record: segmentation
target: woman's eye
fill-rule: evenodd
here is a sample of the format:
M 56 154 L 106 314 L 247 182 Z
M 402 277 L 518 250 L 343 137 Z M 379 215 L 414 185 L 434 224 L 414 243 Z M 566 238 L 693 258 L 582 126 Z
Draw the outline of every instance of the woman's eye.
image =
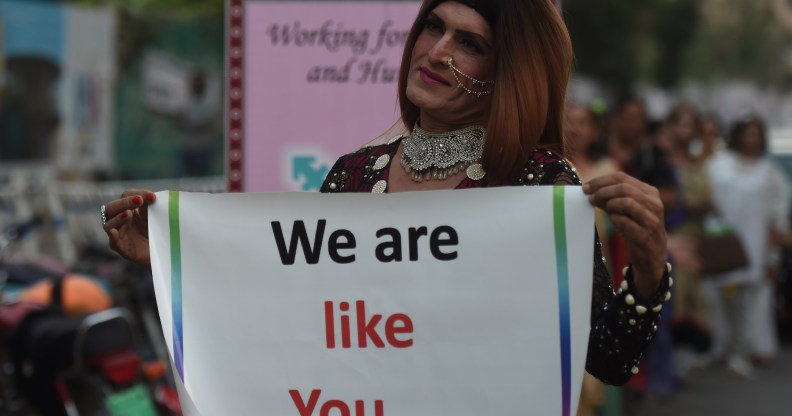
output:
M 443 30 L 441 25 L 436 22 L 430 20 L 426 22 L 425 27 L 429 32 L 436 33 L 442 33 Z
M 476 42 L 470 39 L 463 39 L 460 43 L 463 47 L 473 52 L 478 53 L 483 53 L 483 48 Z

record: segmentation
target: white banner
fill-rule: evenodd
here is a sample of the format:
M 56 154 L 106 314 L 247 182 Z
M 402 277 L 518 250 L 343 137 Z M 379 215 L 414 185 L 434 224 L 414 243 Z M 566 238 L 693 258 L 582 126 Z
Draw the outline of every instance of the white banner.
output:
M 404 415 L 575 415 L 588 342 L 592 281 L 593 211 L 579 187 L 528 187 L 405 193 L 387 195 L 287 193 L 220 195 L 162 192 L 149 212 L 150 236 L 157 300 L 164 330 L 174 364 L 183 381 L 182 399 L 188 414 L 215 415 L 381 416 Z

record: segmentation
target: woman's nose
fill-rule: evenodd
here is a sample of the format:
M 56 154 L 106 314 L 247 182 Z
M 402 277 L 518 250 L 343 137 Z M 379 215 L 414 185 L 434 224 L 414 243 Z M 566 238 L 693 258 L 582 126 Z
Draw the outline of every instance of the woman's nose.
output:
M 429 51 L 428 57 L 432 63 L 439 63 L 445 65 L 449 57 L 452 57 L 452 40 L 448 34 L 439 38 Z

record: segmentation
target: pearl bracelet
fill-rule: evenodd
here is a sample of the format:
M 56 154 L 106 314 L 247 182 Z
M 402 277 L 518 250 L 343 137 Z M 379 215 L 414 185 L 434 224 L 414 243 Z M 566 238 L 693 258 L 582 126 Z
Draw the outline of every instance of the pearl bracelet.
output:
M 645 329 L 651 329 L 646 337 L 647 341 L 651 340 L 659 328 L 660 316 L 664 303 L 671 299 L 671 294 L 670 290 L 674 283 L 670 273 L 673 267 L 667 262 L 659 289 L 646 305 L 639 304 L 634 291 L 635 284 L 632 269 L 629 265 L 623 269 L 624 278 L 617 292 L 616 304 L 619 305 L 619 322 L 629 335 L 635 332 L 641 333 Z M 638 363 L 642 357 L 640 356 L 634 360 L 632 369 L 630 370 L 633 375 L 638 373 Z
M 631 290 L 635 285 L 631 266 L 628 266 L 623 269 L 623 274 L 624 278 L 617 293 L 623 296 L 624 302 L 627 306 L 633 307 L 638 316 L 643 315 L 649 310 L 656 313 L 660 313 L 664 303 L 671 299 L 671 294 L 670 289 L 673 285 L 673 279 L 670 275 L 672 268 L 671 263 L 666 263 L 666 265 L 663 276 L 661 279 L 661 284 L 656 295 L 650 301 L 650 306 L 648 307 L 637 303 L 636 297 Z

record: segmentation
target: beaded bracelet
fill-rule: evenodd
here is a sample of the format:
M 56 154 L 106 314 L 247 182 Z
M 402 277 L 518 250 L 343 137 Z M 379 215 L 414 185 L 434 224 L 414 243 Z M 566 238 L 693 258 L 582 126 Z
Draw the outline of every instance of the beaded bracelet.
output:
M 624 301 L 629 306 L 634 306 L 635 312 L 639 315 L 645 314 L 649 309 L 656 313 L 660 313 L 664 303 L 671 299 L 671 294 L 670 289 L 673 285 L 673 279 L 670 275 L 672 268 L 671 263 L 667 263 L 661 281 L 661 285 L 653 299 L 650 300 L 652 306 L 648 309 L 644 306 L 637 303 L 635 296 L 630 290 L 634 285 L 634 278 L 631 266 L 626 266 L 623 270 L 624 279 L 622 282 L 618 292 L 619 295 L 624 295 Z
M 673 279 L 670 275 L 672 268 L 671 263 L 666 263 L 666 265 L 659 289 L 658 290 L 647 306 L 637 303 L 636 295 L 632 292 L 635 286 L 632 269 L 629 265 L 623 269 L 624 281 L 622 282 L 618 291 L 617 303 L 622 305 L 619 312 L 619 323 L 625 327 L 627 333 L 630 334 L 636 331 L 640 332 L 651 324 L 651 331 L 647 336 L 647 341 L 651 339 L 658 330 L 660 317 L 659 315 L 663 308 L 663 304 L 672 298 L 670 290 L 673 285 Z M 638 356 L 634 361 L 631 373 L 638 374 L 638 363 L 642 357 Z

